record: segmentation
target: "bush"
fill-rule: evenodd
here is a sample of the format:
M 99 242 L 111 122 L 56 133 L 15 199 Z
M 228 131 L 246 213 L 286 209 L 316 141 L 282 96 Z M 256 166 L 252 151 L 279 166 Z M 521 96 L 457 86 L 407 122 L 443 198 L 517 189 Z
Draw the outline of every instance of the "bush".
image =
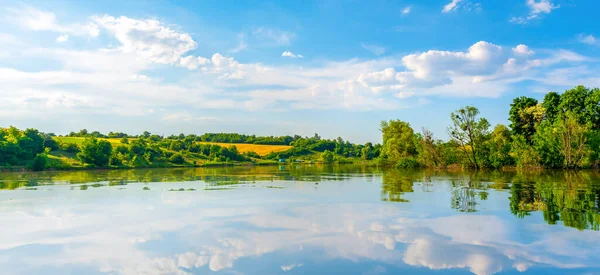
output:
M 420 165 L 417 160 L 413 157 L 406 157 L 404 158 L 400 158 L 395 165 L 396 168 L 404 168 L 402 169 L 409 168 L 418 168 Z
M 50 148 L 51 151 L 59 150 L 60 148 L 60 147 L 57 141 L 52 138 L 51 136 L 47 136 L 44 142 L 44 147 L 49 148 Z
M 259 156 L 256 152 L 252 151 L 247 151 L 249 152 L 246 152 L 243 154 L 249 157 L 256 158 L 261 158 L 260 155 Z
M 112 150 L 112 145 L 108 141 L 104 140 L 99 140 L 95 137 L 87 138 L 82 145 L 81 152 L 76 155 L 83 163 L 92 164 L 96 166 L 103 167 L 108 165 L 111 156 Z
M 42 153 L 40 153 L 36 155 L 36 156 L 33 160 L 32 169 L 35 171 L 41 171 L 45 169 L 48 162 L 48 158 L 46 154 Z
M 184 164 L 185 162 L 185 160 L 181 154 L 177 153 L 175 154 L 173 154 L 169 159 L 170 162 L 176 164 Z
M 80 148 L 76 145 L 78 144 L 70 143 L 63 143 L 65 142 L 61 143 L 60 144 L 59 146 L 61 150 L 71 153 L 76 153 L 80 152 Z
M 322 162 L 325 163 L 329 164 L 334 162 L 334 155 L 331 151 L 327 150 L 325 150 L 321 155 Z

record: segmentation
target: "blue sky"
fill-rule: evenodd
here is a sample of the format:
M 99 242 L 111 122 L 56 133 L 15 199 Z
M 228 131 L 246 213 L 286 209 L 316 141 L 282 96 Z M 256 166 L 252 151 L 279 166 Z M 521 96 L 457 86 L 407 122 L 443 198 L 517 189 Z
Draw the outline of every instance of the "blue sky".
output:
M 61 133 L 81 129 L 138 133 L 147 130 L 158 134 L 229 132 L 264 135 L 298 134 L 311 136 L 316 132 L 327 138 L 343 137 L 354 142 L 380 142 L 379 124 L 381 120 L 398 119 L 409 121 L 416 131 L 427 126 L 439 138 L 446 139 L 450 112 L 466 105 L 475 105 L 492 124 L 505 123 L 510 103 L 514 97 L 523 95 L 541 99 L 548 90 L 561 92 L 576 85 L 597 86 L 599 81 L 600 27 L 595 14 L 600 2 L 568 0 L 524 0 L 482 1 L 468 0 L 386 1 L 39 1 L 16 2 L 0 0 L 0 126 L 35 127 L 43 131 Z

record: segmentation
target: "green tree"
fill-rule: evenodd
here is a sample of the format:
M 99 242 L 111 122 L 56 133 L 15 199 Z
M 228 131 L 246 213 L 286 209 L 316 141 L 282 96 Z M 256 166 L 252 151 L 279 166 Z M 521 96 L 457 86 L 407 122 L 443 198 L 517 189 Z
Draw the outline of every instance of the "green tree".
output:
M 374 152 L 374 148 L 371 142 L 367 142 L 361 150 L 361 157 L 365 160 L 371 160 L 373 157 Z
M 48 157 L 46 153 L 38 153 L 34 159 L 33 158 L 32 169 L 35 171 L 41 171 L 45 169 L 47 165 L 48 159 Z
M 509 117 L 509 121 L 511 121 L 510 127 L 515 135 L 523 135 L 526 139 L 530 142 L 535 132 L 535 120 L 525 111 L 529 108 L 537 105 L 539 103 L 536 99 L 523 96 L 514 99 L 512 104 L 510 104 Z
M 382 156 L 387 158 L 392 161 L 397 161 L 403 158 L 413 156 L 417 153 L 414 138 L 414 132 L 409 123 L 399 120 L 390 120 L 389 122 L 385 121 L 381 121 L 381 130 L 383 137 L 383 143 L 381 153 Z
M 185 159 L 183 157 L 180 153 L 174 153 L 169 159 L 169 161 L 175 164 L 183 164 L 185 163 Z
M 551 122 L 555 122 L 554 121 L 559 115 L 560 111 L 559 107 L 561 100 L 561 95 L 555 92 L 548 92 L 544 97 L 543 101 L 541 105 L 545 110 L 545 118 Z
M 484 118 L 478 118 L 479 112 L 477 108 L 471 106 L 467 106 L 451 113 L 451 118 L 453 125 L 449 127 L 448 132 L 451 138 L 459 144 L 462 151 L 472 167 L 479 169 L 480 165 L 477 158 L 478 150 L 482 149 L 485 139 L 488 134 L 489 122 Z
M 95 165 L 95 166 L 104 167 L 108 165 L 112 150 L 112 146 L 108 141 L 104 140 L 100 140 L 94 137 L 86 138 L 81 147 L 81 151 L 76 155 L 82 162 Z
M 419 154 L 419 161 L 424 165 L 428 167 L 438 167 L 442 165 L 442 158 L 441 141 L 435 139 L 432 132 L 426 128 L 422 128 L 422 136 L 419 140 L 420 144 L 418 148 Z
M 580 123 L 579 117 L 573 113 L 568 112 L 564 118 L 557 121 L 555 131 L 555 135 L 557 139 L 557 143 L 558 149 L 564 157 L 564 167 L 571 168 L 583 167 L 583 166 L 590 154 L 589 148 L 586 142 L 588 133 L 591 129 L 591 123 Z
M 515 135 L 511 144 L 511 155 L 514 160 L 517 167 L 524 168 L 535 167 L 539 165 L 540 157 L 537 152 L 522 135 Z M 538 135 L 539 131 L 535 134 Z
M 321 159 L 323 162 L 328 164 L 333 163 L 334 159 L 334 155 L 333 152 L 329 151 L 330 150 L 325 150 L 321 155 Z
M 59 149 L 59 145 L 57 141 L 53 139 L 54 138 L 50 135 L 44 135 L 44 142 L 43 146 L 46 148 L 50 148 L 51 151 L 54 151 Z
M 535 134 L 533 140 L 533 147 L 535 150 L 536 154 L 539 158 L 539 164 L 544 167 L 549 168 L 559 168 L 563 167 L 564 159 L 563 155 L 559 152 L 557 144 L 555 127 L 560 118 L 556 117 L 553 123 L 550 120 L 544 121 L 538 126 Z
M 488 147 L 489 151 L 488 158 L 489 162 L 492 166 L 496 168 L 500 168 L 506 166 L 514 165 L 514 160 L 510 154 L 511 150 L 511 135 L 509 129 L 505 125 L 499 124 L 494 128 L 491 134 Z

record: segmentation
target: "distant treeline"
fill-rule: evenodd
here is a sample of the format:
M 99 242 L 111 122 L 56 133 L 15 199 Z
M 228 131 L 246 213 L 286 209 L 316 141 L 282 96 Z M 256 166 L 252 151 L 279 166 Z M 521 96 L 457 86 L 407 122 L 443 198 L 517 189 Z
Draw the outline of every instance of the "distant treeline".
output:
M 86 139 L 80 144 L 65 142 L 51 133 L 45 134 L 34 129 L 0 128 L 0 167 L 28 165 L 38 170 L 47 167 L 49 153 L 55 151 L 57 156 L 73 158 L 87 165 L 105 167 L 150 167 L 166 163 L 178 165 L 196 165 L 200 162 L 281 161 L 336 163 L 366 161 L 378 165 L 405 168 L 423 167 L 442 168 L 492 168 L 496 169 L 509 167 L 526 168 L 594 168 L 600 165 L 600 89 L 578 86 L 561 94 L 554 92 L 547 93 L 542 102 L 523 96 L 514 99 L 508 114 L 511 123 L 509 127 L 499 124 L 492 129 L 487 119 L 479 117 L 479 110 L 469 105 L 450 114 L 451 122 L 447 132 L 450 138 L 447 142 L 436 138 L 426 127 L 417 134 L 406 121 L 394 120 L 381 122 L 382 144 L 355 144 L 341 139 L 323 139 L 317 134 L 311 137 L 289 136 L 269 137 L 231 133 L 219 133 L 161 136 L 146 131 L 139 135 L 111 132 L 105 135 L 97 131 L 89 132 L 85 129 L 71 133 L 66 137 L 81 137 Z M 288 150 L 260 156 L 255 152 L 240 153 L 235 146 L 222 147 L 214 144 L 202 144 L 202 142 L 238 143 L 293 146 Z M 115 138 L 121 141 L 115 144 Z
M 354 144 L 340 138 L 333 140 L 322 139 L 317 133 L 312 137 L 289 136 L 277 137 L 261 137 L 236 134 L 174 135 L 165 137 L 147 132 L 137 135 L 111 132 L 105 135 L 97 131 L 88 132 L 86 128 L 63 137 L 50 133 L 46 134 L 34 129 L 21 130 L 14 127 L 0 128 L 0 167 L 28 167 L 35 170 L 98 167 L 136 167 L 195 166 L 216 163 L 249 162 L 260 163 L 271 163 L 301 159 L 301 161 L 333 163 L 334 162 L 349 162 L 358 158 L 369 160 L 379 157 L 381 146 L 368 143 L 364 145 Z M 291 145 L 291 149 L 277 153 L 273 152 L 263 157 L 252 151 L 240 153 L 235 145 L 221 146 L 202 142 L 243 143 L 242 141 L 258 144 Z

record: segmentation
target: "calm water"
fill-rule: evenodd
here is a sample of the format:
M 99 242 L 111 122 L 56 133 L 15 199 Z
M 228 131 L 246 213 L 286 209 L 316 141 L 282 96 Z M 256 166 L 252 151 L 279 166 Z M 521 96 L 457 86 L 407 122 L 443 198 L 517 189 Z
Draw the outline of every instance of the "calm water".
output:
M 521 274 L 600 274 L 600 175 L 594 172 L 568 173 L 482 173 L 474 174 L 421 171 L 382 170 L 355 166 L 296 166 L 200 169 L 174 169 L 25 173 L 0 173 L 0 274 L 200 274 L 211 273 L 234 274 Z

